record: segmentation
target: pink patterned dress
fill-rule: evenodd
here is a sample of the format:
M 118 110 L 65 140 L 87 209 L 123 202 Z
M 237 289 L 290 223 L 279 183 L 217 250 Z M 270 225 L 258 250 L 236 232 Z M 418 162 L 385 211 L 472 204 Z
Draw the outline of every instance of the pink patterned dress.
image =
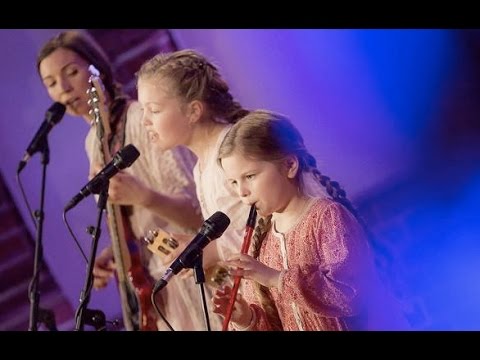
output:
M 279 288 L 270 288 L 271 294 L 279 313 L 284 330 L 394 330 L 401 328 L 402 319 L 392 319 L 393 309 L 388 307 L 392 300 L 382 288 L 374 271 L 373 260 L 364 232 L 352 214 L 341 205 L 327 198 L 312 198 L 306 209 L 296 224 L 285 233 L 276 232 L 274 222 L 262 244 L 259 260 L 270 267 L 282 271 Z M 264 311 L 257 299 L 251 281 L 245 280 L 244 296 L 254 312 L 252 322 L 245 330 L 272 330 Z

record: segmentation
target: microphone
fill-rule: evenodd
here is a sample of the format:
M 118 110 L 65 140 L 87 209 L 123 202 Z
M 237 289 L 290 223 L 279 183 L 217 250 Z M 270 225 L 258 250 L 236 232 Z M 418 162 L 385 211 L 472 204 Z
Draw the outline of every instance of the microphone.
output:
M 157 293 L 161 289 L 166 286 L 170 278 L 178 273 L 183 269 L 192 267 L 204 248 L 213 240 L 221 236 L 226 229 L 230 225 L 230 220 L 227 215 L 219 211 L 218 211 L 204 222 L 199 232 L 195 237 L 177 258 L 170 266 L 160 280 L 157 281 L 153 289 L 153 294 Z
M 65 113 L 66 107 L 62 104 L 56 101 L 47 111 L 45 115 L 45 119 L 42 123 L 28 147 L 23 158 L 20 162 L 17 171 L 18 174 L 24 168 L 26 164 L 33 154 L 39 151 L 44 141 L 48 134 L 54 126 L 60 122 Z
M 68 211 L 79 203 L 83 199 L 92 193 L 95 194 L 99 193 L 105 186 L 109 180 L 111 178 L 121 170 L 130 166 L 141 155 L 134 145 L 129 144 L 117 152 L 109 163 L 92 179 L 83 187 L 77 195 L 75 195 L 65 207 L 64 212 Z

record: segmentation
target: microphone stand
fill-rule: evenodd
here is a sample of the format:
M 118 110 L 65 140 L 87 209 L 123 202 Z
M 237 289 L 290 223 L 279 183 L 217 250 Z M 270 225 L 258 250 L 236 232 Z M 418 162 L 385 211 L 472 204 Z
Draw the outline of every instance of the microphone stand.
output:
M 90 233 L 93 240 L 89 260 L 87 266 L 87 274 L 84 286 L 81 292 L 80 299 L 80 304 L 75 314 L 76 324 L 75 331 L 84 331 L 84 324 L 94 326 L 96 330 L 106 330 L 106 324 L 105 315 L 99 310 L 91 310 L 87 308 L 90 298 L 93 285 L 93 270 L 101 229 L 102 216 L 106 206 L 108 195 L 109 180 L 107 180 L 99 193 L 99 198 L 97 203 L 98 211 L 96 227 L 91 229 Z
M 206 325 L 207 331 L 211 331 L 209 316 L 207 308 L 205 292 L 204 288 L 205 278 L 205 274 L 203 268 L 203 251 L 201 251 L 195 262 L 193 267 L 195 279 L 195 283 L 200 285 L 200 291 L 204 316 L 205 323 Z
M 33 212 L 36 220 L 36 231 L 34 257 L 33 274 L 29 289 L 30 310 L 29 325 L 29 331 L 38 331 L 38 322 L 44 322 L 49 330 L 56 331 L 55 317 L 52 311 L 39 308 L 40 295 L 38 288 L 40 277 L 40 266 L 43 260 L 43 247 L 42 243 L 43 237 L 44 208 L 46 175 L 46 169 L 50 159 L 50 153 L 47 139 L 46 136 L 39 146 L 39 150 L 41 153 L 41 162 L 43 166 L 42 171 L 40 202 L 40 209 Z M 21 169 L 19 166 L 17 173 L 20 173 Z

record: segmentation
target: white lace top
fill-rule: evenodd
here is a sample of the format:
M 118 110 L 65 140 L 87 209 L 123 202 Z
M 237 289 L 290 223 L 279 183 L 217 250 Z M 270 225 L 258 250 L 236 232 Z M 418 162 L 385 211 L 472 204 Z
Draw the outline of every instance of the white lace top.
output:
M 203 217 L 206 219 L 217 211 L 222 211 L 230 218 L 231 222 L 229 226 L 220 238 L 215 240 L 220 258 L 224 260 L 234 253 L 239 253 L 241 249 L 246 224 L 250 208 L 248 205 L 243 204 L 238 196 L 228 184 L 222 169 L 217 162 L 219 148 L 224 138 L 231 126 L 230 124 L 220 133 L 205 162 L 204 168 L 201 171 L 198 161 L 193 170 L 194 178 L 197 185 L 196 189 Z

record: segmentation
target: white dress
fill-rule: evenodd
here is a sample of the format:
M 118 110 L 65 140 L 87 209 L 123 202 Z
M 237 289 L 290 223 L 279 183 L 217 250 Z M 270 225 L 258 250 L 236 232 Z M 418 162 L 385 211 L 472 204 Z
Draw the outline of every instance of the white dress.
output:
M 194 179 L 196 184 L 197 196 L 199 200 L 203 217 L 207 219 L 217 211 L 221 211 L 227 215 L 230 219 L 231 223 L 220 238 L 215 241 L 220 258 L 224 260 L 234 253 L 239 253 L 241 249 L 246 224 L 250 208 L 248 205 L 243 204 L 238 196 L 228 184 L 222 170 L 217 161 L 219 148 L 231 125 L 225 127 L 219 135 L 214 146 L 207 155 L 206 161 L 204 163 L 204 168 L 200 169 L 199 163 L 196 164 L 193 170 Z

